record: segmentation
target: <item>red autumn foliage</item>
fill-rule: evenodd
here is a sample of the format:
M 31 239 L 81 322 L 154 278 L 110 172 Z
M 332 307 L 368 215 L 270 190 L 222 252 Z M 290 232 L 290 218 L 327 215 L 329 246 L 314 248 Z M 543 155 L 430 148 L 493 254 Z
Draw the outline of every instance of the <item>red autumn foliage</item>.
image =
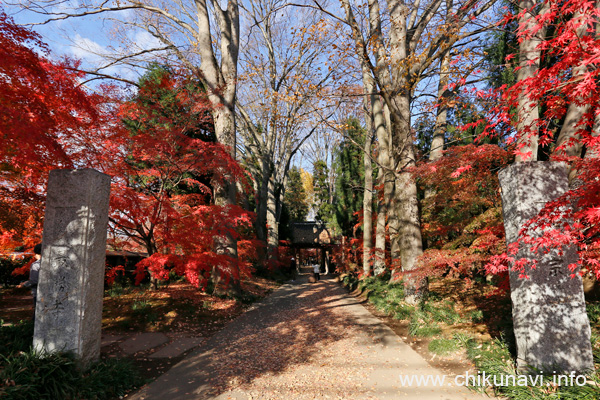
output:
M 110 223 L 113 244 L 134 250 L 146 250 L 151 256 L 138 265 L 139 271 L 146 270 L 158 278 L 167 279 L 170 269 L 201 287 L 211 269 L 216 268 L 225 279 L 239 279 L 240 272 L 249 273 L 248 263 L 254 256 L 249 245 L 241 247 L 240 258 L 234 259 L 215 250 L 215 238 L 226 234 L 238 239 L 250 239 L 252 216 L 239 206 L 218 206 L 213 203 L 211 183 L 234 180 L 246 183 L 246 173 L 221 145 L 202 140 L 197 133 L 211 124 L 197 119 L 208 115 L 208 102 L 201 92 L 178 90 L 188 82 L 177 75 L 165 76 L 153 85 L 145 85 L 138 94 L 152 99 L 153 91 L 172 90 L 176 93 L 175 105 L 185 111 L 178 115 L 163 112 L 161 103 L 122 102 L 115 94 L 119 94 L 118 88 L 104 87 L 104 95 L 90 94 L 77 82 L 84 76 L 75 70 L 78 63 L 67 60 L 59 62 L 50 60 L 47 48 L 37 33 L 17 25 L 5 14 L 0 12 L 0 107 L 5 111 L 0 121 L 1 144 L 0 150 L 0 245 L 9 251 L 22 244 L 32 245 L 40 239 L 44 192 L 48 171 L 57 168 L 95 168 L 112 176 Z M 123 120 L 135 123 L 136 131 L 125 129 Z M 115 267 L 108 278 L 113 281 L 120 269 Z
M 3 111 L 0 121 L 0 250 L 6 251 L 20 244 L 31 248 L 41 237 L 41 212 L 44 200 L 43 191 L 48 171 L 55 168 L 70 168 L 80 164 L 75 160 L 85 159 L 93 155 L 101 144 L 90 142 L 89 132 L 96 125 L 99 116 L 96 107 L 100 97 L 88 94 L 78 82 L 82 75 L 72 69 L 78 64 L 70 60 L 55 61 L 50 59 L 47 47 L 36 33 L 26 28 L 16 25 L 10 17 L 0 10 L 0 107 Z
M 541 147 L 551 154 L 550 159 L 569 163 L 577 172 L 576 181 L 565 195 L 548 205 L 521 230 L 518 241 L 542 253 L 554 248 L 561 252 L 565 245 L 576 246 L 580 256 L 578 263 L 570 266 L 572 271 L 579 267 L 592 272 L 600 278 L 599 252 L 600 248 L 600 184 L 597 179 L 600 174 L 600 91 L 600 37 L 597 30 L 600 12 L 595 3 L 582 0 L 569 0 L 564 2 L 547 1 L 547 11 L 535 17 L 536 23 L 531 30 L 521 29 L 517 32 L 518 41 L 526 40 L 546 25 L 551 33 L 539 45 L 542 55 L 542 67 L 532 76 L 518 82 L 512 87 L 501 87 L 498 93 L 490 94 L 500 100 L 497 107 L 490 109 L 490 122 L 482 135 L 493 135 L 499 126 L 513 124 L 516 117 L 514 111 L 519 98 L 524 96 L 533 103 L 538 103 L 542 112 L 539 118 L 530 126 L 512 136 L 510 140 L 514 141 L 518 138 L 538 136 Z M 527 277 L 527 269 L 536 267 L 535 260 L 515 259 L 518 244 L 509 247 L 508 252 L 494 257 L 488 267 L 489 272 L 506 271 L 509 265 L 520 272 L 522 277 Z M 582 108 L 584 112 L 580 120 L 562 122 L 574 124 L 576 134 L 560 146 L 553 147 L 557 137 L 556 121 L 563 121 L 568 109 L 572 104 Z M 579 155 L 569 157 L 564 154 L 574 146 L 581 146 L 584 151 Z M 545 229 L 544 234 L 541 238 L 533 232 L 539 228 Z M 507 14 L 506 21 L 519 17 Z M 520 148 L 515 148 L 515 154 L 521 154 Z
M 122 265 L 118 265 L 113 267 L 107 265 L 105 271 L 105 281 L 108 286 L 112 286 L 117 278 L 119 274 L 124 274 L 125 272 L 125 267 Z
M 449 275 L 454 276 L 461 276 L 467 279 L 480 272 L 492 256 L 505 252 L 504 233 L 497 171 L 508 164 L 512 157 L 510 152 L 494 145 L 466 145 L 449 148 L 437 162 L 419 164 L 414 171 L 420 185 L 426 188 L 431 194 L 422 200 L 422 222 L 423 236 L 429 245 L 421 259 L 420 275 L 429 276 Z
M 359 277 L 362 277 L 363 271 L 362 266 L 363 260 L 362 256 L 363 252 L 363 242 L 362 238 L 340 237 L 336 246 L 332 248 L 331 255 L 331 263 L 336 266 L 337 272 L 353 272 L 357 273 Z
M 2 145 L 0 149 L 0 160 L 4 171 L 8 170 L 22 175 L 24 179 L 39 182 L 35 179 L 51 168 L 72 167 L 75 154 L 85 150 L 85 137 L 81 134 L 93 126 L 97 117 L 95 97 L 85 92 L 77 81 L 83 74 L 73 71 L 77 64 L 71 60 L 53 61 L 48 58 L 48 49 L 35 32 L 17 25 L 4 12 L 0 11 L 0 95 L 0 107 L 3 111 L 0 121 L 0 132 L 2 132 Z
M 111 224 L 117 238 L 127 238 L 129 243 L 120 243 L 126 247 L 134 244 L 145 249 L 150 257 L 137 264 L 138 283 L 145 275 L 145 270 L 157 280 L 167 280 L 171 272 L 185 277 L 194 285 L 204 288 L 213 268 L 217 268 L 225 280 L 240 278 L 240 272 L 249 273 L 248 264 L 244 256 L 252 257 L 247 248 L 242 246 L 241 257 L 234 258 L 215 251 L 216 237 L 228 235 L 238 240 L 245 239 L 244 232 L 249 232 L 253 216 L 238 206 L 218 206 L 213 203 L 211 184 L 232 180 L 246 182 L 245 172 L 220 144 L 203 140 L 190 133 L 200 125 L 210 125 L 209 102 L 203 93 L 193 93 L 182 89 L 188 82 L 175 74 L 164 73 L 156 80 L 151 80 L 141 87 L 136 99 L 123 103 L 120 107 L 118 116 L 136 129 L 127 129 L 121 124 L 112 129 L 120 130 L 121 134 L 113 138 L 113 145 L 119 140 L 112 157 L 115 161 L 106 172 L 113 176 L 111 203 Z M 189 112 L 189 118 L 164 112 L 161 98 L 165 92 L 177 94 L 172 98 L 173 108 Z

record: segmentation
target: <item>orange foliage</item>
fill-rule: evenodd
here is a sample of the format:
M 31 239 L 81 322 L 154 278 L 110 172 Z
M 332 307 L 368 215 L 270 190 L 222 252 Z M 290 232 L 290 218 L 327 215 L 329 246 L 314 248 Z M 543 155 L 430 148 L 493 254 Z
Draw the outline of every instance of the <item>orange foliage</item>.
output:
M 414 171 L 420 185 L 430 190 L 432 194 L 423 200 L 423 237 L 427 240 L 428 246 L 421 259 L 420 275 L 426 276 L 447 275 L 468 277 L 481 272 L 492 256 L 503 253 L 505 249 L 504 231 L 497 171 L 508 164 L 512 157 L 510 152 L 495 145 L 468 145 L 449 148 L 441 159 L 432 163 L 424 163 L 416 167 Z

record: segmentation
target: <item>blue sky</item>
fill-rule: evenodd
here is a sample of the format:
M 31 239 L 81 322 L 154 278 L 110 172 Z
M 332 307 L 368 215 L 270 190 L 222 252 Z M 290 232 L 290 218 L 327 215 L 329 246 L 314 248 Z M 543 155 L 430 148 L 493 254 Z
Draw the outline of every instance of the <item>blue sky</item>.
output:
M 81 60 L 83 69 L 93 69 L 101 65 L 104 59 L 94 53 L 106 53 L 110 45 L 114 46 L 119 44 L 111 37 L 112 27 L 108 14 L 50 22 L 42 25 L 35 25 L 44 21 L 46 17 L 19 7 L 5 5 L 6 12 L 13 17 L 16 23 L 29 26 L 42 36 L 42 40 L 51 48 L 51 57 L 58 58 L 65 56 Z M 101 72 L 111 75 L 117 75 L 123 78 L 135 81 L 143 72 L 131 67 L 119 66 L 112 66 Z M 146 32 L 132 30 L 126 34 L 137 43 L 142 46 L 146 43 L 152 43 L 156 41 Z

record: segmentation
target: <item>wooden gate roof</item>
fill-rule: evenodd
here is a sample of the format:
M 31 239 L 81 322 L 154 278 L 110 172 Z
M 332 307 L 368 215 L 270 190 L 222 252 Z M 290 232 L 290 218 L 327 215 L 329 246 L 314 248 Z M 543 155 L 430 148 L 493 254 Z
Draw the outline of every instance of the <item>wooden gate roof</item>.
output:
M 291 236 L 291 245 L 298 247 L 323 247 L 333 245 L 336 243 L 335 238 L 332 232 L 328 229 L 324 223 L 320 222 L 299 222 L 290 224 Z

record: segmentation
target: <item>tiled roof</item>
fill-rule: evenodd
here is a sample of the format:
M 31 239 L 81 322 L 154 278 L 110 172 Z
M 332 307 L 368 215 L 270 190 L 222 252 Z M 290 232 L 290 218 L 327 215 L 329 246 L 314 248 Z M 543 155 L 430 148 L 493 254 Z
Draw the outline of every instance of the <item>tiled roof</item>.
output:
M 304 222 L 300 223 L 291 223 L 291 240 L 292 244 L 301 245 L 307 245 L 314 244 L 318 245 L 329 244 L 333 244 L 335 240 L 332 233 L 326 226 L 325 224 L 318 222 Z

